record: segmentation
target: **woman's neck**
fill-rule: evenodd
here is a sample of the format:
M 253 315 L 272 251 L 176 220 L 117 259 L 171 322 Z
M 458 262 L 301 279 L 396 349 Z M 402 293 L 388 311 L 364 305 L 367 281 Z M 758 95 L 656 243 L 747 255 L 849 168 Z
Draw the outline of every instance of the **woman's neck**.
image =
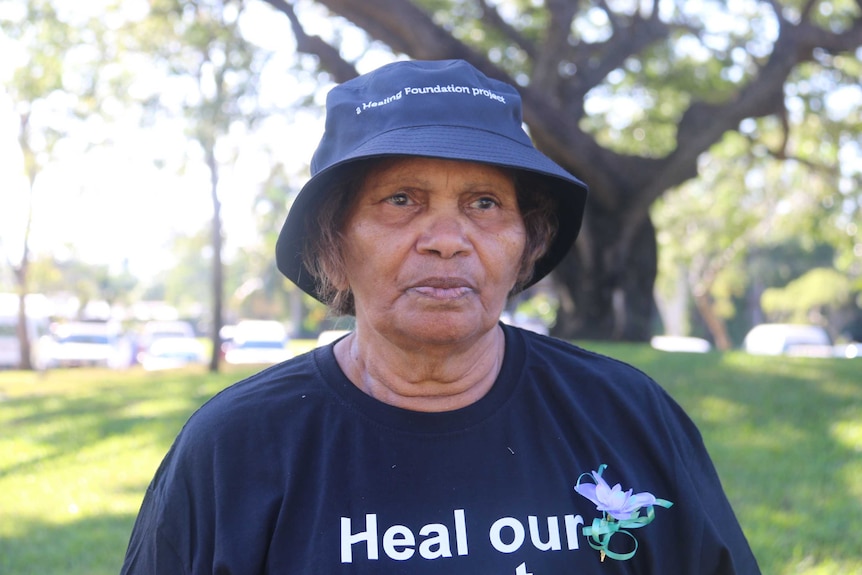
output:
M 387 404 L 415 411 L 436 412 L 448 411 L 464 407 L 481 399 L 493 386 L 501 367 L 505 346 L 504 335 L 500 325 L 496 326 L 473 342 L 465 344 L 406 349 L 374 333 L 369 334 L 357 330 L 335 345 L 335 355 L 341 369 L 361 391 Z

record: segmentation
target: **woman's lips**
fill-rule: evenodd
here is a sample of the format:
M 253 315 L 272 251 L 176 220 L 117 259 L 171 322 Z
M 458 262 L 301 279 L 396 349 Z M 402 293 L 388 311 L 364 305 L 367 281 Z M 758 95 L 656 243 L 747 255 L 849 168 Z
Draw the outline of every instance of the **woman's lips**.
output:
M 471 283 L 463 278 L 436 278 L 426 278 L 416 282 L 408 288 L 408 290 L 424 296 L 439 299 L 456 299 L 474 292 L 475 290 Z

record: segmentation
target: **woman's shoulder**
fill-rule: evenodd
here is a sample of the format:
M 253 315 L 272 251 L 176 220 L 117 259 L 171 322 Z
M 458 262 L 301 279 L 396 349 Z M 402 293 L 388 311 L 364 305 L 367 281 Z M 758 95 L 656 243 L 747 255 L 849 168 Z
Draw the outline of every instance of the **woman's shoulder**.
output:
M 304 442 L 295 439 L 325 427 L 332 411 L 333 394 L 323 382 L 316 356 L 323 350 L 317 350 L 262 370 L 225 388 L 203 404 L 186 420 L 161 465 L 151 488 L 165 490 L 178 477 L 204 485 L 218 477 L 224 480 L 253 467 L 259 469 L 259 462 L 273 462 L 306 448 Z M 269 472 L 279 473 L 278 466 L 268 466 Z
M 657 385 L 653 379 L 640 369 L 624 361 L 586 348 L 565 340 L 519 329 L 525 344 L 525 362 L 531 369 L 536 369 L 562 372 L 570 377 L 575 376 L 581 381 L 588 380 L 594 383 L 609 382 L 639 386 L 650 386 Z
M 186 422 L 182 434 L 217 438 L 222 435 L 249 428 L 263 428 L 269 425 L 283 425 L 294 420 L 315 403 L 328 400 L 330 396 L 327 386 L 323 386 L 318 357 L 321 350 L 315 350 L 260 371 L 229 386 L 215 395 L 198 408 Z
M 606 410 L 610 413 L 627 413 L 634 414 L 645 411 L 678 421 L 688 427 L 688 417 L 678 403 L 659 382 L 637 367 L 618 359 L 589 350 L 569 342 L 538 334 L 524 333 L 524 364 L 522 376 L 531 383 L 528 387 L 534 389 L 537 393 L 548 394 L 570 404 L 589 405 L 593 411 Z
M 527 393 L 540 397 L 545 404 L 554 404 L 554 409 L 580 421 L 610 422 L 626 422 L 619 429 L 638 429 L 647 434 L 662 441 L 675 442 L 684 436 L 699 444 L 699 433 L 688 415 L 678 402 L 660 384 L 639 368 L 618 359 L 592 351 L 565 341 L 535 334 L 525 334 L 525 364 L 523 377 L 527 384 L 521 388 Z

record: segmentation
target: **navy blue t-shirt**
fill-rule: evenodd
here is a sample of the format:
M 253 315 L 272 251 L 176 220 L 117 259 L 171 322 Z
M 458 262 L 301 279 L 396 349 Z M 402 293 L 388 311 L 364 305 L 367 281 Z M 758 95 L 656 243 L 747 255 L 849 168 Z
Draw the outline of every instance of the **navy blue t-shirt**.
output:
M 589 575 L 598 574 L 704 575 L 757 574 L 759 570 L 695 426 L 676 403 L 650 378 L 628 365 L 551 338 L 505 326 L 506 348 L 501 374 L 488 394 L 473 405 L 445 413 L 414 412 L 383 404 L 354 387 L 339 368 L 330 345 L 268 369 L 221 392 L 189 418 L 148 489 L 130 541 L 123 575 L 218 574 L 222 575 L 301 574 Z M 618 558 L 602 557 L 583 530 L 603 515 L 594 502 L 575 491 L 575 484 L 597 482 L 588 472 L 601 470 L 606 482 L 672 502 L 672 507 L 655 507 L 652 523 L 613 534 L 607 549 Z

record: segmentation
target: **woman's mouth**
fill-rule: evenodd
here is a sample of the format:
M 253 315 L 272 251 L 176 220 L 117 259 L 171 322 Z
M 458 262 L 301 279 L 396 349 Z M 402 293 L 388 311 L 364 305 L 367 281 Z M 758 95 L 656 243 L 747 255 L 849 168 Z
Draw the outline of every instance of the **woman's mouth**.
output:
M 412 285 L 408 290 L 426 297 L 443 300 L 452 300 L 460 298 L 473 293 L 475 290 L 471 284 L 466 280 L 462 278 L 425 278 Z

